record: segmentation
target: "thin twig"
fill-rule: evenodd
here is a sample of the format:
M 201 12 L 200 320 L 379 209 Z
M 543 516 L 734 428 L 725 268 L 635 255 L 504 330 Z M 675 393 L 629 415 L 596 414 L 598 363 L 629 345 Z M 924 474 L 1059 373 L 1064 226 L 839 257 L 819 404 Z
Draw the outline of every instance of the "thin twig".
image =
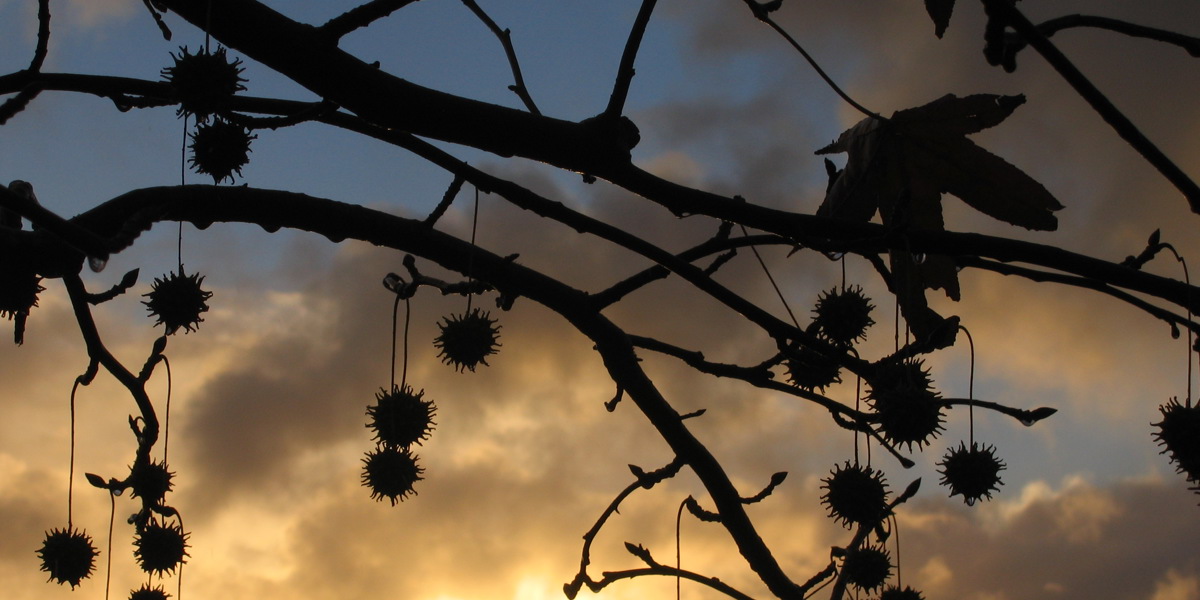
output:
M 1001 22 L 1011 27 L 1028 42 L 1125 141 L 1153 166 L 1185 196 L 1193 212 L 1200 214 L 1200 187 L 1136 127 L 1031 21 L 1008 0 L 982 0 L 991 19 L 1000 18 Z
M 800 328 L 798 321 L 787 300 L 771 273 L 760 253 L 755 245 L 750 245 L 749 247 L 767 278 L 769 282 L 795 327 Z M 744 238 L 748 238 L 749 234 L 745 226 L 740 226 Z
M 770 17 L 769 13 L 778 8 L 778 3 L 759 4 L 753 0 L 745 0 L 750 7 L 756 18 L 770 27 L 780 35 L 800 54 L 835 93 L 855 109 L 869 117 L 884 121 L 888 120 L 863 106 L 853 99 L 839 86 L 833 80 L 809 53 L 799 44 L 797 40 Z
M 896 507 L 914 497 L 920 486 L 922 479 L 918 478 L 910 483 L 903 492 L 889 503 L 882 516 L 883 519 L 894 513 Z M 865 540 L 868 534 L 873 531 L 878 523 L 865 522 L 859 525 L 851 542 L 847 545 L 846 550 L 858 548 Z M 830 600 L 842 600 L 846 590 L 847 583 L 846 578 L 847 573 L 844 569 L 839 572 L 830 595 Z
M 598 592 L 616 581 L 638 577 L 654 575 L 672 577 L 681 577 L 701 584 L 732 598 L 740 600 L 753 600 L 753 597 L 741 592 L 716 578 L 704 576 L 693 572 L 662 565 L 651 567 L 618 571 L 604 572 L 601 580 L 595 581 L 589 580 L 585 582 L 591 591 Z
M 143 0 L 144 5 L 148 9 L 165 40 L 170 41 L 172 38 L 172 32 L 166 24 L 158 10 L 156 9 L 151 0 Z
M 0 105 L 0 125 L 6 124 L 11 118 L 25 109 L 30 101 L 39 95 L 42 90 L 42 86 L 36 83 L 33 83 L 23 88 L 14 96 L 5 101 L 3 105 Z
M 48 53 L 48 47 L 50 32 L 50 23 L 51 15 L 49 9 L 49 0 L 39 0 L 38 18 L 39 24 L 36 47 L 34 56 L 28 69 L 31 72 L 39 72 Z
M 1129 293 L 1098 280 L 1032 269 L 976 257 L 959 256 L 954 260 L 961 266 L 981 269 L 1005 275 L 1014 275 L 1038 282 L 1052 282 L 1096 291 L 1106 294 L 1144 311 L 1148 314 L 1165 322 L 1171 326 L 1172 330 L 1177 332 L 1177 327 L 1181 326 L 1194 333 L 1200 333 L 1200 324 L 1157 306 Z
M 1074 14 L 1051 19 L 1042 23 L 1037 26 L 1038 31 L 1048 38 L 1058 32 L 1069 28 L 1082 27 L 1100 28 L 1134 37 L 1144 38 L 1178 46 L 1182 48 L 1194 57 L 1200 57 L 1200 38 L 1193 37 L 1170 31 L 1131 23 L 1112 18 L 1089 15 Z
M 618 117 L 622 114 L 632 80 L 635 74 L 634 63 L 642 40 L 657 0 L 643 0 L 641 7 L 632 27 L 622 54 L 614 87 L 604 114 L 610 117 Z
M 439 203 L 431 213 L 425 219 L 424 224 L 430 227 L 434 226 L 441 216 L 446 212 L 461 189 L 466 180 L 462 175 L 456 174 Z
M 637 479 L 628 485 L 613 499 L 594 524 L 583 536 L 584 543 L 581 552 L 580 569 L 572 582 L 564 585 L 564 591 L 569 598 L 574 598 L 583 584 L 587 583 L 591 589 L 591 579 L 586 573 L 590 560 L 590 550 L 595 538 L 608 519 L 617 512 L 622 501 L 638 489 L 649 489 L 662 481 L 675 476 L 685 464 L 677 458 L 662 468 L 647 473 L 630 465 Z
M 959 406 L 964 405 L 989 409 L 1009 416 L 1019 421 L 1026 426 L 1031 426 L 1041 420 L 1049 417 L 1057 413 L 1057 409 L 1046 407 L 1042 407 L 1034 409 L 1018 409 L 994 402 L 980 400 L 972 398 L 943 398 L 938 402 L 944 406 Z
M 747 246 L 774 244 L 783 244 L 792 245 L 790 241 L 774 235 L 757 235 L 732 240 L 727 238 L 715 237 L 677 254 L 677 258 L 682 261 L 692 262 L 719 252 L 724 252 Z M 592 300 L 597 308 L 603 308 L 619 301 L 627 295 L 654 281 L 660 280 L 669 276 L 672 271 L 660 265 L 654 265 L 632 275 L 593 295 Z M 719 266 L 726 261 L 721 259 L 729 254 L 723 254 L 705 269 L 705 273 L 711 276 Z
M 518 96 L 532 114 L 541 115 L 528 90 L 524 81 L 514 47 L 511 41 L 511 33 L 509 29 L 501 29 L 474 0 L 461 0 L 488 28 L 498 39 L 503 47 L 514 78 L 515 83 L 508 88 Z

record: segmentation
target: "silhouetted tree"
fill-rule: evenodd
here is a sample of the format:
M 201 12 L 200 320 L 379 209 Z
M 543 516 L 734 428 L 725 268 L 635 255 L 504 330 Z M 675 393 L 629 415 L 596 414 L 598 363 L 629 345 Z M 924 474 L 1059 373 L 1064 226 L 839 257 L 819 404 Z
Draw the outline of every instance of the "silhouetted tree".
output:
M 489 104 L 411 83 L 340 48 L 343 37 L 393 16 L 414 0 L 371 0 L 321 25 L 299 23 L 254 0 L 144 0 L 168 40 L 168 11 L 205 32 L 217 46 L 176 53 L 158 80 L 43 72 L 50 37 L 48 0 L 40 0 L 38 41 L 29 68 L 0 77 L 0 123 L 16 117 L 46 89 L 107 97 L 119 111 L 170 107 L 192 122 L 190 165 L 219 183 L 241 172 L 253 139 L 299 123 L 318 123 L 391 144 L 442 168 L 451 182 L 442 202 L 426 219 L 405 218 L 343 201 L 307 196 L 302 191 L 192 185 L 131 190 L 68 220 L 38 205 L 31 185 L 18 181 L 0 189 L 0 312 L 14 319 L 17 344 L 45 280 L 62 279 L 91 363 L 75 385 L 87 385 L 103 370 L 121 383 L 136 404 L 134 459 L 129 472 L 109 477 L 87 474 L 91 485 L 116 493 L 130 489 L 142 506 L 135 518 L 137 561 L 147 573 L 172 572 L 187 556 L 187 531 L 167 498 L 173 474 L 150 454 L 160 440 L 160 419 L 145 388 L 162 361 L 170 334 L 197 329 L 211 299 L 202 276 L 179 269 L 155 280 L 146 305 L 164 329 L 140 369 L 124 364 L 108 350 L 92 316 L 95 305 L 120 298 L 138 279 L 134 270 L 106 292 L 88 291 L 80 275 L 85 267 L 97 272 L 156 223 L 254 223 L 271 232 L 284 228 L 315 232 L 335 242 L 359 239 L 405 255 L 403 274 L 389 274 L 383 283 L 400 302 L 426 287 L 466 295 L 493 294 L 498 312 L 518 301 L 540 303 L 589 338 L 616 388 L 607 408 L 630 401 L 653 425 L 675 457 L 658 470 L 631 466 L 632 477 L 585 535 L 579 571 L 564 586 L 568 598 L 628 578 L 655 575 L 686 578 L 735 598 L 749 597 L 714 577 L 663 564 L 642 546 L 626 544 L 644 567 L 595 575 L 588 570 L 592 540 L 625 498 L 687 470 L 702 482 L 709 498 L 684 502 L 692 516 L 720 524 L 766 587 L 778 598 L 798 599 L 827 585 L 836 600 L 851 586 L 887 598 L 921 598 L 918 591 L 886 585 L 893 566 L 884 545 L 893 508 L 917 494 L 919 479 L 892 495 L 874 467 L 849 459 L 826 478 L 822 499 L 834 519 L 853 531 L 817 573 L 787 573 L 745 512 L 747 504 L 764 500 L 785 478 L 780 472 L 759 491 L 738 490 L 718 459 L 688 429 L 693 414 L 678 413 L 640 364 L 639 354 L 656 353 L 677 359 L 703 377 L 724 377 L 826 408 L 831 424 L 870 438 L 902 464 L 941 432 L 946 412 L 957 407 L 988 409 L 1030 424 L 1054 414 L 1054 408 L 1005 406 L 973 398 L 943 398 L 932 382 L 922 357 L 961 342 L 959 318 L 940 315 L 926 301 L 931 289 L 959 299 L 958 272 L 974 268 L 1111 295 L 1167 323 L 1176 334 L 1200 330 L 1190 315 L 1200 310 L 1200 291 L 1184 282 L 1144 272 L 1141 267 L 1170 246 L 1154 234 L 1139 254 L 1117 263 L 1046 245 L 943 228 L 941 198 L 949 193 L 991 217 L 1032 230 L 1054 230 L 1059 202 L 1040 183 L 966 137 L 1001 123 L 1026 100 L 1022 96 L 952 95 L 884 117 L 861 106 L 828 81 L 864 118 L 819 153 L 846 153 L 844 169 L 827 160 L 829 190 L 815 215 L 776 209 L 663 179 L 633 164 L 630 151 L 639 143 L 639 128 L 623 113 L 640 43 L 657 3 L 645 0 L 632 24 L 608 105 L 596 116 L 575 123 L 542 114 L 525 85 L 511 37 L 472 0 L 462 1 L 501 40 L 523 109 Z M 437 229 L 438 220 L 465 184 L 586 235 L 605 240 L 653 264 L 600 288 L 586 290 Z M 894 297 L 912 335 L 889 355 L 867 359 L 854 349 L 883 303 L 844 283 L 820 295 L 810 322 L 780 318 L 715 277 L 735 254 L 771 246 L 837 258 L 855 254 L 871 264 Z M 988 17 L 983 58 L 1010 71 L 1032 51 L 1040 55 L 1200 212 L 1200 189 L 1079 73 L 1049 38 L 1064 27 L 1095 26 L 1198 50 L 1199 40 L 1114 20 L 1075 15 L 1035 25 L 1009 0 L 981 0 Z M 711 222 L 713 235 L 679 253 L 467 163 L 429 139 L 475 148 L 505 157 L 523 157 L 618 186 L 678 216 Z M 605 312 L 667 277 L 684 281 L 744 320 L 774 351 L 751 364 L 712 363 L 702 352 L 624 329 Z M 436 407 L 410 386 L 392 384 L 368 411 L 377 446 L 364 460 L 363 481 L 375 499 L 404 500 L 424 474 L 408 449 L 429 435 Z M 444 320 L 437 343 L 442 359 L 459 370 L 473 370 L 499 350 L 499 327 L 491 312 L 476 308 Z M 968 440 L 941 459 L 942 484 L 971 504 L 996 492 L 1004 464 L 991 446 Z M 1157 436 L 1190 482 L 1200 481 L 1198 410 L 1189 398 L 1164 404 Z M 92 572 L 95 553 L 88 536 L 70 524 L 49 534 L 39 554 L 52 579 L 75 586 Z M 311 102 L 247 96 L 236 53 L 273 70 L 313 93 Z M 782 2 L 745 1 L 747 19 L 757 19 L 808 56 L 772 17 Z M 855 376 L 866 383 L 859 406 L 826 397 L 825 387 Z M 955 0 L 925 0 L 939 38 L 948 26 Z M 423 261 L 462 275 L 457 283 L 438 280 L 419 271 Z M 162 597 L 163 591 L 146 585 L 134 597 Z

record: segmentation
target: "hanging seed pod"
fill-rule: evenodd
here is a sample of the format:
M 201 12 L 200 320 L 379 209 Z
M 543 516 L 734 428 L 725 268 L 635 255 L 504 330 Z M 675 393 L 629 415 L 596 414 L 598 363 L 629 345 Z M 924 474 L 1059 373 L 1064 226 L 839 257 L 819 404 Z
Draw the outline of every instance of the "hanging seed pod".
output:
M 807 347 L 797 347 L 787 350 L 786 355 L 786 364 L 789 381 L 794 385 L 806 390 L 811 391 L 819 389 L 823 391 L 827 387 L 841 382 L 840 375 L 840 368 L 836 361 Z
M 405 500 L 409 494 L 415 494 L 414 484 L 422 478 L 423 469 L 417 465 L 416 458 L 407 448 L 389 447 L 385 446 L 368 453 L 363 460 L 362 484 L 371 489 L 371 498 L 379 502 L 387 497 L 393 506 L 399 501 Z
M 177 523 L 161 523 L 152 518 L 147 524 L 139 529 L 134 541 L 135 548 L 134 553 L 139 565 L 145 572 L 160 575 L 175 571 L 176 567 L 185 562 L 188 534 L 184 532 L 181 525 Z
M 70 527 L 64 529 L 55 529 L 47 533 L 42 547 L 37 553 L 42 563 L 41 570 L 49 573 L 49 579 L 60 584 L 69 583 L 72 589 L 79 585 L 81 580 L 91 576 L 98 551 L 93 547 L 91 538 L 82 530 L 77 530 Z
M 233 183 L 235 173 L 241 177 L 241 168 L 249 162 L 250 143 L 258 136 L 251 135 L 245 127 L 217 118 L 211 122 L 198 125 L 195 132 L 190 135 L 192 141 L 189 147 L 192 153 L 189 163 L 197 173 L 212 176 L 215 185 L 226 179 Z
M 28 314 L 33 307 L 37 306 L 37 295 L 45 289 L 40 284 L 41 278 L 29 268 L 9 256 L 0 257 L 0 317 L 10 319 L 20 314 Z
M 142 303 L 147 306 L 151 317 L 158 317 L 156 324 L 164 324 L 166 335 L 171 335 L 181 328 L 188 332 L 195 330 L 203 320 L 200 315 L 208 310 L 207 302 L 213 293 L 200 288 L 205 278 L 196 274 L 186 275 L 181 265 L 179 275 L 172 271 L 163 277 L 154 279 L 151 292 L 144 295 L 150 299 Z
M 924 600 L 922 594 L 918 591 L 906 585 L 902 590 L 896 586 L 888 586 L 882 593 L 879 600 Z
M 40 284 L 41 278 L 29 268 L 8 256 L 0 257 L 0 318 L 14 320 L 14 340 L 17 345 L 23 344 L 23 340 L 26 320 L 33 307 L 37 306 L 38 294 L 45 289 Z
M 204 47 L 192 55 L 186 47 L 181 47 L 179 55 L 171 53 L 174 62 L 173 66 L 162 69 L 161 74 L 170 86 L 175 97 L 180 102 L 179 115 L 195 115 L 198 121 L 204 122 L 209 116 L 222 110 L 237 92 L 245 90 L 240 58 L 229 61 L 226 48 L 218 46 L 217 50 L 211 53 Z
M 137 465 L 132 471 L 130 481 L 133 496 L 142 498 L 153 504 L 160 504 L 173 485 L 172 480 L 174 474 L 168 470 L 166 463 L 152 462 Z
M 443 323 L 438 324 L 440 333 L 435 340 L 435 346 L 439 348 L 439 356 L 445 364 L 451 365 L 461 373 L 464 369 L 474 371 L 478 364 L 488 365 L 486 357 L 495 353 L 499 347 L 497 322 L 490 318 L 490 313 L 475 309 L 461 315 L 452 315 L 445 318 Z
M 866 331 L 874 322 L 870 315 L 874 307 L 858 285 L 841 291 L 836 287 L 820 295 L 814 311 L 815 315 L 814 321 L 819 332 L 827 339 L 837 345 L 850 346 L 865 337 Z
M 397 447 L 407 447 L 414 443 L 419 444 L 428 437 L 435 424 L 431 419 L 436 413 L 436 407 L 433 402 L 423 399 L 424 390 L 414 393 L 413 388 L 407 385 L 402 389 L 395 385 L 389 393 L 381 389 L 376 395 L 376 405 L 367 407 L 367 412 L 370 422 L 365 426 L 375 431 L 374 439 L 384 446 Z
M 1159 444 L 1164 447 L 1160 453 L 1168 454 L 1177 471 L 1186 475 L 1189 482 L 1200 482 L 1200 405 L 1193 405 L 1189 399 L 1182 405 L 1177 398 L 1173 398 L 1159 408 L 1162 418 L 1161 422 L 1152 424 L 1159 430 L 1153 434 Z
M 923 447 L 942 430 L 942 406 L 939 396 L 933 389 L 929 374 L 918 359 L 878 363 L 876 372 L 868 381 L 870 388 L 868 399 L 876 413 L 881 434 L 891 444 Z
M 847 582 L 864 591 L 869 592 L 883 585 L 886 580 L 890 575 L 892 566 L 889 553 L 881 546 L 866 546 L 848 551 L 841 566 Z
M 951 449 L 939 464 L 942 477 L 941 484 L 950 487 L 950 497 L 962 494 L 965 504 L 972 505 L 983 497 L 991 499 L 992 492 L 997 491 L 1002 482 L 998 473 L 1007 466 L 995 456 L 995 446 L 982 446 L 974 442 L 968 450 L 965 443 L 960 443 L 958 448 Z
M 822 480 L 826 491 L 822 498 L 822 503 L 826 505 L 830 512 L 830 516 L 848 528 L 856 524 L 874 524 L 882 520 L 886 507 L 886 483 L 882 473 L 868 466 L 856 465 L 846 462 L 844 466 L 836 466 L 829 477 Z
M 143 584 L 141 587 L 131 592 L 129 600 L 166 600 L 170 597 L 160 585 L 152 589 L 148 584 Z

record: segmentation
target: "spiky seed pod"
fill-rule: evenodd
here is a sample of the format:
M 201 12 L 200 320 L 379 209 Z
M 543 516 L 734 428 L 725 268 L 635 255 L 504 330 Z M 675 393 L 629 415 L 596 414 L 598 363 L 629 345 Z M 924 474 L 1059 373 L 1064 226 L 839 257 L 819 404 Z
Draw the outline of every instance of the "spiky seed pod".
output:
M 500 345 L 498 341 L 498 327 L 495 320 L 490 318 L 490 313 L 475 309 L 461 315 L 451 315 L 438 324 L 440 331 L 434 342 L 440 351 L 439 356 L 445 364 L 452 365 L 459 373 L 466 369 L 473 371 L 478 364 L 488 365 L 486 357 L 495 353 Z
M 189 556 L 186 551 L 188 534 L 184 532 L 181 525 L 177 523 L 161 523 L 152 518 L 147 524 L 139 529 L 134 541 L 135 548 L 134 553 L 140 567 L 146 572 L 161 575 L 168 572 L 174 572 L 177 566 L 186 562 L 185 557 Z
M 172 480 L 174 473 L 169 471 L 166 463 L 152 462 L 137 465 L 131 472 L 130 483 L 133 496 L 142 498 L 154 504 L 160 504 L 167 493 L 171 490 L 173 485 Z
M 1175 464 L 1177 472 L 1184 473 L 1190 482 L 1200 482 L 1200 404 L 1193 405 L 1190 398 L 1182 405 L 1177 398 L 1173 398 L 1159 408 L 1162 418 L 1161 422 L 1152 424 L 1159 430 L 1153 434 L 1159 444 L 1163 446 L 1162 454 L 1169 453 L 1170 460 Z
M 879 600 L 924 600 L 922 594 L 918 591 L 906 585 L 903 589 L 893 585 L 888 587 L 882 592 Z
M 417 458 L 407 448 L 389 447 L 385 446 L 367 453 L 363 461 L 362 484 L 371 489 L 371 498 L 379 502 L 387 497 L 393 506 L 399 501 L 405 500 L 409 494 L 415 494 L 414 484 L 422 478 L 423 469 L 417 465 Z
M 939 395 L 933 390 L 929 374 L 919 359 L 909 359 L 901 361 L 879 362 L 875 373 L 868 380 L 870 387 L 868 400 L 875 411 L 881 433 L 888 442 L 895 445 L 907 445 L 910 450 L 915 443 L 919 450 L 942 430 L 943 408 Z
M 234 172 L 241 177 L 241 168 L 249 162 L 250 143 L 258 136 L 251 135 L 245 127 L 217 118 L 211 122 L 199 124 L 194 133 L 190 135 L 192 141 L 189 147 L 192 152 L 189 162 L 191 166 L 197 173 L 211 175 L 215 185 L 228 178 L 232 184 Z
M 226 48 L 218 46 L 211 54 L 205 47 L 192 54 L 185 47 L 181 47 L 179 56 L 173 53 L 174 65 L 163 69 L 161 73 L 180 103 L 179 115 L 193 114 L 203 123 L 209 116 L 222 110 L 236 93 L 245 90 L 240 58 L 229 61 Z
M 403 389 L 395 385 L 389 393 L 381 389 L 376 395 L 376 405 L 366 407 L 370 422 L 365 426 L 375 431 L 374 439 L 385 446 L 400 447 L 407 447 L 414 443 L 421 444 L 423 440 L 427 439 L 435 424 L 431 419 L 436 413 L 436 407 L 433 402 L 423 399 L 424 390 L 414 392 L 412 387 L 406 385 Z
M 838 465 L 831 472 L 831 476 L 822 480 L 826 491 L 822 498 L 822 503 L 826 504 L 830 512 L 830 516 L 848 528 L 855 524 L 873 524 L 879 522 L 883 517 L 886 506 L 887 493 L 885 480 L 881 472 L 875 470 L 868 466 L 854 465 L 847 461 L 844 466 Z
M 950 497 L 961 494 L 968 505 L 972 505 L 983 497 L 991 499 L 992 492 L 997 491 L 1002 482 L 998 473 L 1007 466 L 995 456 L 995 446 L 984 446 L 973 442 L 970 448 L 963 442 L 956 448 L 951 449 L 938 465 L 943 468 L 939 471 L 942 475 L 941 484 L 950 487 Z
M 214 294 L 201 288 L 204 278 L 195 273 L 186 275 L 181 265 L 179 275 L 173 271 L 153 281 L 151 292 L 144 295 L 150 299 L 142 303 L 147 306 L 151 317 L 158 317 L 156 324 L 164 324 L 166 335 L 171 335 L 181 328 L 188 332 L 195 330 L 203 320 L 200 315 L 208 310 L 207 302 Z
M 890 556 L 886 549 L 881 546 L 864 546 L 848 551 L 843 561 L 842 568 L 847 582 L 864 591 L 869 592 L 881 586 L 890 575 L 892 566 L 890 560 Z
M 874 307 L 859 285 L 842 290 L 835 287 L 821 295 L 813 312 L 817 315 L 814 319 L 818 329 L 823 336 L 835 344 L 842 346 L 850 346 L 859 340 L 865 337 L 866 331 L 874 322 L 870 315 Z
M 786 363 L 789 381 L 796 386 L 809 391 L 819 389 L 823 391 L 827 387 L 841 382 L 840 375 L 840 368 L 836 361 L 816 351 L 806 347 L 797 347 L 787 351 Z
M 29 268 L 8 256 L 0 258 L 0 317 L 10 319 L 19 314 L 28 314 L 33 307 L 37 305 L 37 295 L 45 289 L 40 284 L 41 278 Z
M 160 586 L 152 588 L 148 584 L 144 584 L 139 588 L 132 591 L 129 600 L 166 600 L 171 596 Z
M 81 580 L 90 576 L 94 568 L 94 564 L 98 551 L 93 547 L 91 538 L 82 530 L 77 530 L 70 527 L 64 529 L 55 529 L 47 533 L 42 547 L 37 553 L 42 562 L 41 570 L 49 573 L 49 579 L 61 584 L 68 583 L 74 588 L 79 585 Z

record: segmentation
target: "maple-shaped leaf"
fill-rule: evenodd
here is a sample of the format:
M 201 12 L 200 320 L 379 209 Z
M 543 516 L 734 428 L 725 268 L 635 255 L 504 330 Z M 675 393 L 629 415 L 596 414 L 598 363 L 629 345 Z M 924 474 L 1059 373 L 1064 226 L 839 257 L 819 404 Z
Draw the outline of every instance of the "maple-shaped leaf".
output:
M 878 212 L 884 224 L 894 229 L 944 230 L 941 202 L 942 193 L 950 193 L 986 215 L 1033 230 L 1056 230 L 1057 220 L 1053 213 L 1063 207 L 1043 186 L 1016 167 L 975 144 L 965 136 L 1001 123 L 1024 101 L 1024 97 L 980 94 L 960 98 L 951 94 L 919 107 L 898 111 L 889 119 L 869 117 L 842 133 L 836 141 L 816 152 L 822 154 L 847 152 L 847 165 L 830 187 L 816 214 L 855 221 L 868 221 Z M 931 333 L 942 320 L 927 307 L 924 289 L 942 289 L 955 301 L 959 296 L 956 267 L 950 257 L 938 256 L 921 257 L 900 250 L 891 252 L 894 291 L 915 333 Z
M 925 5 L 927 12 L 935 25 L 935 34 L 938 38 L 942 38 L 948 26 L 954 8 L 955 0 L 925 0 Z
M 1053 212 L 1063 207 L 1043 186 L 1016 167 L 976 145 L 964 136 L 993 126 L 1003 121 L 1024 101 L 1024 97 L 980 94 L 960 98 L 950 94 L 920 107 L 898 111 L 888 120 L 869 117 L 841 134 L 837 141 L 819 150 L 816 154 L 848 153 L 847 166 L 831 187 L 817 213 L 852 220 L 869 220 L 876 211 L 889 208 L 902 193 L 909 192 L 915 197 L 924 192 L 953 194 L 977 210 L 1003 221 L 1035 230 L 1055 230 L 1058 224 Z M 886 225 L 890 215 L 885 212 L 881 214 Z

